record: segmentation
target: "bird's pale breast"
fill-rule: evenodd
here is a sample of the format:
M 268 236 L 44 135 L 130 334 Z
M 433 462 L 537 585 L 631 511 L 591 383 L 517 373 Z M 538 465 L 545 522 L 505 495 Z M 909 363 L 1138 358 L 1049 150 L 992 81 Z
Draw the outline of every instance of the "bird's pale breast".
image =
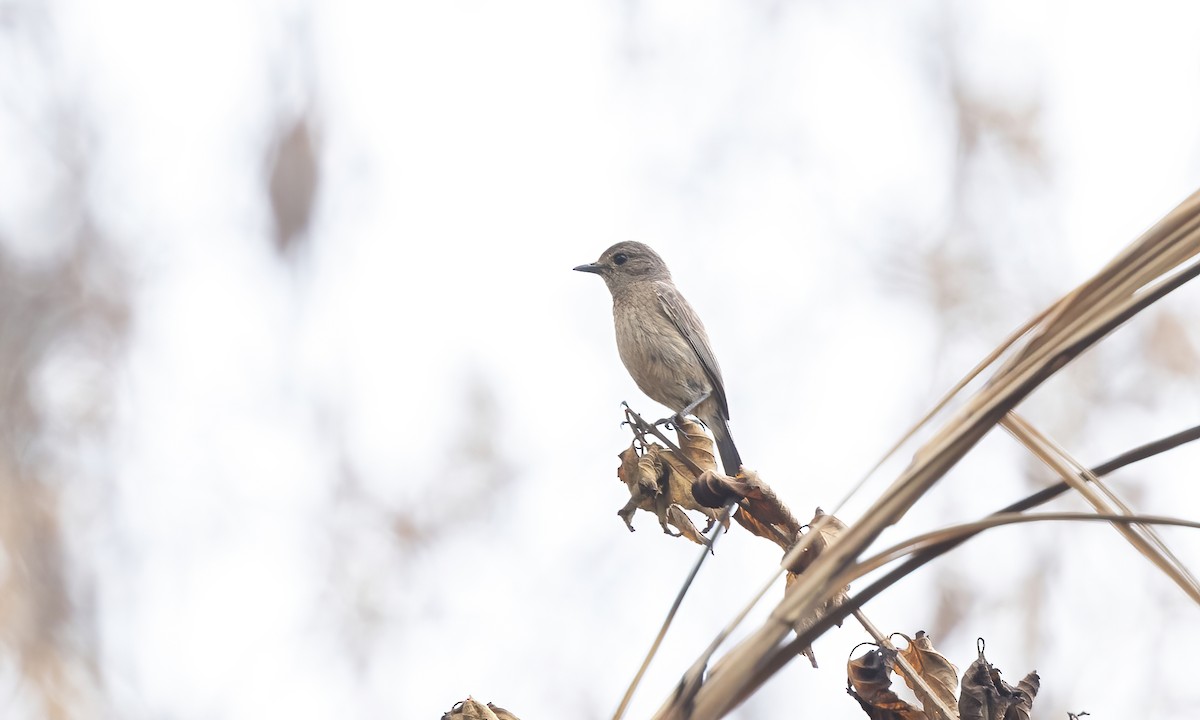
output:
M 649 397 L 675 411 L 681 410 L 697 398 L 711 391 L 712 387 L 693 349 L 671 321 L 660 311 L 657 296 L 651 294 L 639 301 L 634 297 L 616 299 L 614 303 L 614 316 L 617 344 L 621 359 L 640 389 Z

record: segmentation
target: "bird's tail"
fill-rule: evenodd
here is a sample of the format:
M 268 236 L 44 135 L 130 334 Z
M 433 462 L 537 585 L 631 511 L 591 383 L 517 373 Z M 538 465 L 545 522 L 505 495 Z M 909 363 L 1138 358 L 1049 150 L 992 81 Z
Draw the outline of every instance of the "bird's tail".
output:
M 728 420 L 724 418 L 719 418 L 711 426 L 717 448 L 721 458 L 724 473 L 729 476 L 735 476 L 741 471 L 741 458 L 730 432 Z

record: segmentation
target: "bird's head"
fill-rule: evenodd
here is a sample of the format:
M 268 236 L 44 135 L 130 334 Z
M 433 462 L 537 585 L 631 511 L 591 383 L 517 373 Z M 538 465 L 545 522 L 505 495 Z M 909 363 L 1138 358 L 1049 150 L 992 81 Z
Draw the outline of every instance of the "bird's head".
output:
M 670 280 L 670 273 L 661 257 L 650 247 L 640 242 L 627 241 L 616 244 L 605 250 L 596 262 L 575 267 L 575 271 L 588 272 L 600 275 L 611 290 L 615 291 L 631 283 L 648 280 Z

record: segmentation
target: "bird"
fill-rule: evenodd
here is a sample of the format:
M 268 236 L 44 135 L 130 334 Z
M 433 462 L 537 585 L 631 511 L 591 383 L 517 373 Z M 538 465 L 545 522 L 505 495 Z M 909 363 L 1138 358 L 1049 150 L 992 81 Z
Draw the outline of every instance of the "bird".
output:
M 734 477 L 741 471 L 741 459 L 729 429 L 730 415 L 721 371 L 700 318 L 675 286 L 666 263 L 652 248 L 640 242 L 624 241 L 607 248 L 595 262 L 577 266 L 572 270 L 600 275 L 612 295 L 616 342 L 621 360 L 637 385 L 648 397 L 674 411 L 676 422 L 689 415 L 697 417 L 713 434 L 725 474 Z

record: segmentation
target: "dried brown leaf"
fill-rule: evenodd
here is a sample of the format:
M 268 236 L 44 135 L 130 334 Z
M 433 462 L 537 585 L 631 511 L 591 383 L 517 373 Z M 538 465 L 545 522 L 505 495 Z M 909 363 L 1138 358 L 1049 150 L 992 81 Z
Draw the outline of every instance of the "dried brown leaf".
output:
M 498 707 L 492 703 L 488 703 L 487 707 L 495 714 L 498 720 L 520 720 L 512 713 L 503 708 Z
M 876 648 L 861 656 L 850 660 L 847 665 L 848 683 L 847 692 L 856 699 L 868 716 L 874 720 L 927 720 L 926 714 L 899 698 L 891 688 L 891 675 L 894 659 L 890 651 L 880 648 Z
M 617 512 L 632 532 L 632 517 L 638 509 L 655 514 L 666 534 L 685 537 L 700 544 L 707 544 L 703 536 L 686 514 L 685 510 L 698 510 L 708 518 L 707 529 L 719 515 L 719 511 L 699 505 L 691 493 L 692 473 L 674 452 L 653 444 L 640 448 L 635 443 L 619 454 L 618 478 L 629 488 L 630 500 Z M 703 453 L 696 452 L 698 458 Z
M 635 478 L 637 482 L 639 491 L 646 497 L 660 497 L 664 491 L 664 484 L 667 480 L 663 460 L 659 455 L 657 446 L 651 446 L 646 453 L 639 458 Z
M 640 509 L 652 512 L 656 512 L 656 498 L 659 491 L 657 474 L 652 466 L 641 463 L 642 457 L 632 445 L 617 456 L 621 461 L 618 471 L 618 478 L 625 483 L 630 493 L 630 499 L 618 514 L 625 522 L 630 531 L 634 531 L 632 517 L 636 510 Z
M 1031 671 L 1018 683 L 1017 688 L 1020 698 L 1010 709 L 1004 720 L 1030 720 L 1033 702 L 1040 688 L 1040 677 L 1036 671 Z
M 697 500 L 706 507 L 720 508 L 735 500 L 739 501 L 739 522 L 751 532 L 774 541 L 787 548 L 795 541 L 801 526 L 792 513 L 767 484 L 753 471 L 744 471 L 736 477 L 729 477 L 714 470 L 703 474 L 694 482 L 693 493 Z
M 1003 717 L 991 714 L 991 708 L 1000 707 L 1002 701 L 999 690 L 993 686 L 989 665 L 980 653 L 980 657 L 969 666 L 962 679 L 962 685 L 959 700 L 960 720 L 991 720 L 995 717 Z
M 632 498 L 617 512 L 618 516 L 622 518 L 630 532 L 636 531 L 632 524 L 632 518 L 638 507 L 638 501 Z
M 827 515 L 818 507 L 808 527 L 819 527 L 810 545 L 800 554 L 798 559 L 787 572 L 785 587 L 785 592 L 790 591 L 805 569 L 823 552 L 836 541 L 839 535 L 848 527 L 834 516 Z M 797 633 L 805 632 L 824 616 L 840 607 L 848 599 L 849 585 L 841 588 L 814 612 L 798 619 L 792 626 Z M 810 646 L 801 651 L 808 657 L 813 667 L 818 667 Z M 818 525 L 822 517 L 826 519 Z
M 900 654 L 925 682 L 944 706 L 954 711 L 957 707 L 958 674 L 957 668 L 934 648 L 929 637 L 921 630 L 913 639 L 902 635 L 908 642 L 907 648 L 900 650 Z M 933 719 L 957 720 L 947 717 L 940 711 L 938 703 L 932 702 L 923 688 L 910 680 L 903 672 L 901 676 L 918 697 L 926 713 Z
M 959 699 L 959 709 L 961 720 L 1029 720 L 1033 702 L 1040 687 L 1040 678 L 1035 671 L 1028 674 L 1015 688 L 1001 679 L 1000 672 L 987 661 L 983 651 L 984 645 L 980 639 L 978 656 L 963 676 L 961 693 Z
M 672 534 L 668 528 L 668 524 L 678 529 L 678 534 L 701 545 L 706 545 L 707 541 L 691 521 L 685 511 L 677 505 L 672 504 L 667 507 L 660 517 L 665 532 Z
M 746 512 L 743 508 L 739 507 L 733 517 L 742 527 L 752 534 L 775 542 L 786 550 L 790 545 L 778 541 L 778 537 L 771 526 L 760 522 L 756 517 Z
M 715 473 L 706 473 L 695 483 L 694 492 L 701 503 L 715 507 L 722 507 L 731 500 L 739 500 L 739 506 L 734 517 L 743 528 L 755 535 L 771 540 L 787 551 L 794 543 L 799 531 L 799 525 L 769 487 L 762 482 L 756 473 L 749 471 L 734 478 Z
M 717 472 L 716 458 L 712 440 L 704 431 L 700 423 L 687 419 L 676 425 L 676 429 L 679 447 L 684 455 L 703 472 L 708 471 Z M 685 471 L 685 475 L 691 471 Z
M 739 499 L 739 506 L 735 518 L 748 532 L 773 541 L 786 551 L 791 548 L 799 537 L 801 526 L 787 507 L 767 484 L 753 471 L 744 471 L 738 477 L 732 478 L 716 473 L 706 473 L 697 481 L 695 491 L 701 502 L 710 506 L 714 499 L 718 500 L 715 506 L 719 507 L 733 499 Z
M 1018 682 L 1017 689 L 1028 695 L 1031 701 L 1035 699 L 1040 689 L 1040 675 L 1035 670 L 1028 673 L 1022 680 Z
M 633 498 L 637 500 L 644 498 L 652 498 L 658 494 L 658 473 L 641 462 L 642 457 L 632 445 L 617 456 L 621 461 L 618 471 L 618 478 L 627 485 Z
M 762 481 L 757 472 L 747 471 L 739 476 L 743 481 L 743 508 L 761 522 L 776 526 L 786 535 L 794 540 L 800 529 L 800 524 L 790 510 L 766 483 Z
M 443 714 L 441 720 L 501 720 L 489 705 L 485 705 L 469 697 L 457 704 L 449 711 Z
M 847 526 L 835 516 L 827 515 L 821 508 L 817 508 L 812 519 L 808 523 L 808 528 L 818 528 L 818 534 L 812 541 L 808 549 L 802 553 L 788 569 L 795 574 L 801 574 L 828 548 L 834 544 L 842 533 L 846 531 Z
M 673 503 L 677 504 L 686 509 L 699 511 L 710 518 L 715 518 L 720 514 L 719 510 L 707 507 L 697 502 L 693 494 L 692 489 L 694 478 L 688 468 L 681 462 L 673 451 L 651 446 L 647 452 L 656 453 L 669 471 L 666 478 L 666 493 Z

